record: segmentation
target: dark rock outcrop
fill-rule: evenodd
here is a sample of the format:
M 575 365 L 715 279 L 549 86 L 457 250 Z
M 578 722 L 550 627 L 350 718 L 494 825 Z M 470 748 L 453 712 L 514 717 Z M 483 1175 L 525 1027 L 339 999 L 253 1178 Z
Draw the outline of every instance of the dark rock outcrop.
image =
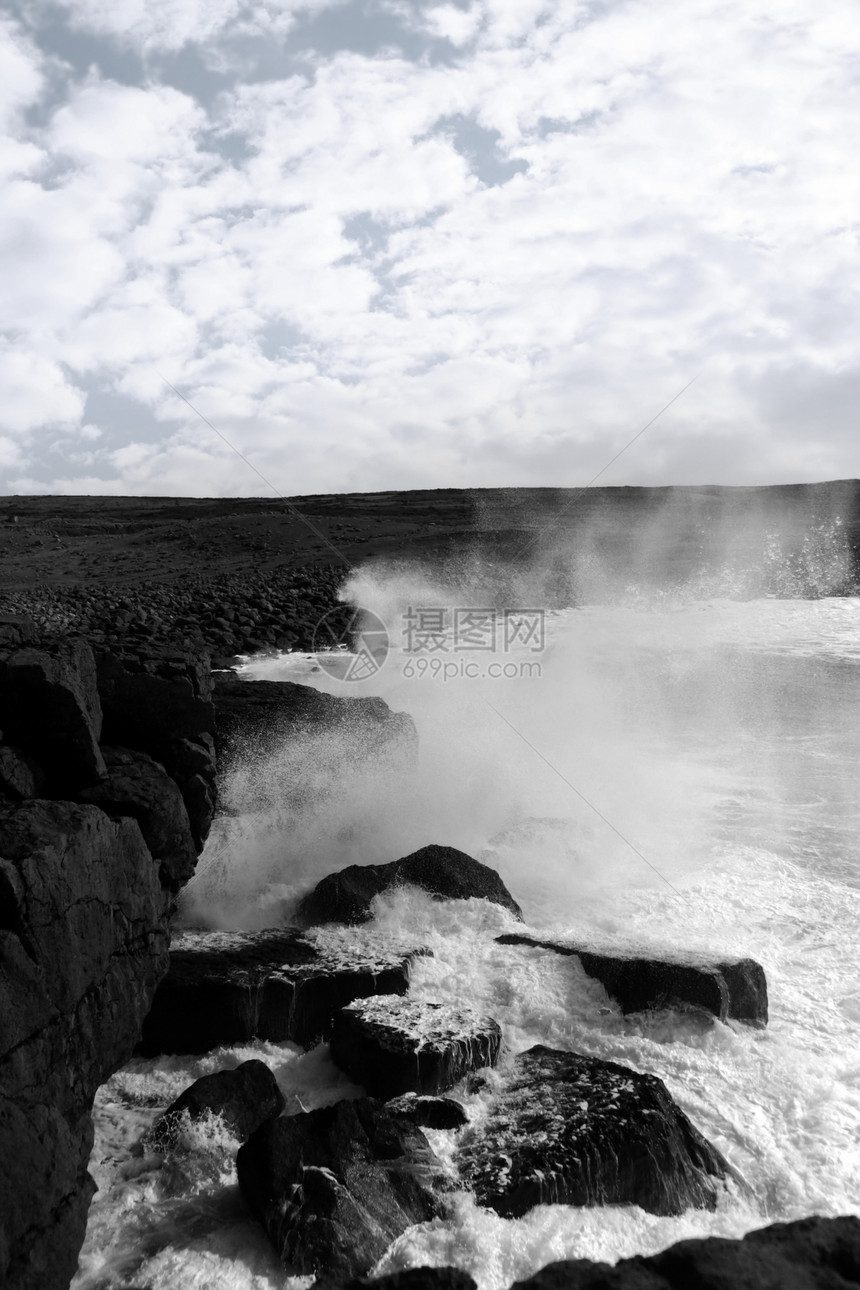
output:
M 384 700 L 377 697 L 344 698 L 330 695 L 309 686 L 288 682 L 244 681 L 229 673 L 215 677 L 214 701 L 217 712 L 217 734 L 219 754 L 227 758 L 251 750 L 258 754 L 281 746 L 285 740 L 310 730 L 334 730 L 354 744 L 353 755 L 378 755 L 384 752 L 400 757 L 411 756 L 417 745 L 417 735 L 411 718 L 406 713 L 393 713 Z
M 145 752 L 163 766 L 182 792 L 196 849 L 200 851 L 214 816 L 216 763 L 214 742 L 215 716 L 208 656 L 202 652 L 180 653 L 165 649 L 155 652 L 113 654 L 104 650 L 97 652 L 98 680 L 104 716 L 104 740 L 107 744 Z
M 487 900 L 509 910 L 517 919 L 522 920 L 522 912 L 495 871 L 463 852 L 451 847 L 430 845 L 396 861 L 380 865 L 350 866 L 325 878 L 300 902 L 297 913 L 300 920 L 310 925 L 337 922 L 352 924 L 367 921 L 371 916 L 371 901 L 380 893 L 399 886 L 416 886 L 439 898 L 456 899 L 474 898 Z
M 485 1124 L 465 1132 L 459 1166 L 464 1180 L 474 1189 L 478 1202 L 506 1217 L 520 1216 L 539 1203 L 558 1203 L 577 1205 L 634 1204 L 658 1215 L 678 1214 L 690 1207 L 715 1208 L 719 1183 L 731 1173 L 728 1164 L 695 1128 L 673 1100 L 661 1080 L 611 1062 L 537 1046 L 517 1057 L 513 1072 L 496 1099 Z
M 127 739 L 123 748 L 102 749 L 103 706 L 116 730 L 120 728 L 115 691 L 102 692 L 95 657 L 87 641 L 71 638 L 35 639 L 32 624 L 7 620 L 0 624 L 0 1137 L 0 1283 L 13 1290 L 65 1290 L 76 1263 L 93 1186 L 86 1171 L 92 1142 L 91 1106 L 97 1087 L 132 1054 L 157 984 L 167 970 L 168 918 L 176 891 L 192 872 L 207 821 L 191 833 L 181 785 L 153 757 L 178 739 L 191 738 L 180 704 L 142 702 L 152 752 Z M 125 663 L 101 657 L 102 675 L 125 676 Z M 200 659 L 175 660 L 176 675 L 201 671 Z M 196 724 L 194 738 L 212 741 L 212 708 L 208 727 Z M 214 759 L 205 780 L 214 803 Z
M 141 1051 L 150 1055 L 166 1052 L 200 1053 L 222 1044 L 256 1038 L 276 1041 L 291 1040 L 308 1045 L 327 1035 L 339 1010 L 354 999 L 377 993 L 402 994 L 408 989 L 411 963 L 424 949 L 370 940 L 361 948 L 353 944 L 342 949 L 332 937 L 320 942 L 310 934 L 289 928 L 250 933 L 187 933 L 174 939 L 169 972 L 158 988 L 142 1034 Z
M 244 1142 L 266 1121 L 279 1115 L 285 1107 L 285 1100 L 269 1067 L 262 1061 L 251 1059 L 230 1070 L 223 1070 L 201 1077 L 181 1093 L 153 1126 L 149 1136 L 153 1144 L 162 1151 L 174 1144 L 185 1118 L 195 1120 L 209 1113 L 218 1115 L 239 1140 Z
M 415 1125 L 392 1115 L 373 1099 L 360 1099 L 266 1122 L 240 1150 L 236 1159 L 239 1184 L 249 1206 L 263 1224 L 287 1270 L 346 1279 L 368 1273 L 394 1239 L 413 1224 L 437 1217 L 443 1211 L 434 1184 L 439 1165 L 423 1134 Z
M 76 1263 L 93 1186 L 86 1171 L 92 1142 L 90 1107 L 97 1087 L 132 1052 L 157 981 L 168 965 L 165 898 L 154 863 L 133 820 L 111 820 L 95 806 L 33 800 L 0 810 L 0 1156 L 0 1281 L 11 1290 L 43 1290 L 67 1285 Z
M 95 658 L 87 642 L 72 637 L 5 651 L 0 656 L 0 725 L 8 742 L 31 756 L 46 774 L 50 796 L 74 796 L 77 791 L 103 777 L 105 768 L 99 746 L 102 722 L 102 711 L 97 684 Z
M 389 1100 L 386 1104 L 386 1109 L 395 1116 L 407 1119 L 418 1126 L 441 1130 L 455 1130 L 465 1126 L 469 1121 L 464 1108 L 460 1102 L 446 1097 L 428 1096 L 408 1093 Z
M 384 995 L 357 1000 L 341 1010 L 335 1019 L 331 1042 L 332 1059 L 371 1094 L 386 1100 L 408 1092 L 432 1094 L 446 1091 L 467 1074 L 496 1062 L 501 1044 L 501 1029 L 492 1018 L 478 1015 L 467 1008 L 453 1008 L 443 1004 Z
M 107 777 L 81 794 L 84 800 L 99 806 L 110 816 L 129 816 L 137 821 L 152 856 L 159 862 L 161 882 L 166 889 L 175 892 L 192 876 L 197 860 L 197 849 L 191 834 L 187 811 L 179 788 L 161 765 L 143 752 L 119 748 L 103 748 Z
M 623 1259 L 614 1266 L 584 1259 L 558 1262 L 548 1265 L 528 1279 L 515 1283 L 511 1290 L 690 1290 L 691 1286 L 699 1290 L 847 1290 L 860 1284 L 860 1218 L 850 1216 L 835 1218 L 811 1217 L 791 1223 L 774 1225 L 748 1233 L 741 1241 L 714 1237 L 682 1241 L 653 1256 Z
M 714 963 L 692 955 L 669 960 L 622 953 L 610 954 L 517 933 L 507 933 L 495 938 L 499 944 L 532 946 L 579 958 L 585 973 L 601 982 L 609 995 L 617 1001 L 625 1014 L 674 1006 L 691 1006 L 707 1011 L 722 1021 L 734 1019 L 756 1027 L 766 1026 L 768 1017 L 767 983 L 763 968 L 753 959 L 747 958 Z

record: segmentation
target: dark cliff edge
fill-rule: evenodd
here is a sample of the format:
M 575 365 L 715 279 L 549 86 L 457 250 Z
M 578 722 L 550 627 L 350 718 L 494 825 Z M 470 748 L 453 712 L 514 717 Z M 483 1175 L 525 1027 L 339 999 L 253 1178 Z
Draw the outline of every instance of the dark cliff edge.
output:
M 168 968 L 168 921 L 178 891 L 192 873 L 215 810 L 214 711 L 208 657 L 188 653 L 121 654 L 95 651 L 84 638 L 38 637 L 27 619 L 0 620 L 0 1159 L 0 1283 L 12 1290 L 64 1290 L 75 1270 L 93 1186 L 86 1169 L 92 1144 L 91 1106 L 98 1086 L 132 1054 L 157 985 Z

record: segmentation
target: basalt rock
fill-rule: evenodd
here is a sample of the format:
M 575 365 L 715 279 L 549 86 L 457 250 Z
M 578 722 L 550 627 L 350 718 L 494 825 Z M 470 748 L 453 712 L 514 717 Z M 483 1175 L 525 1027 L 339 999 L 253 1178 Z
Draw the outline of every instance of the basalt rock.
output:
M 218 1115 L 240 1141 L 245 1142 L 258 1127 L 283 1112 L 285 1100 L 270 1068 L 261 1061 L 252 1059 L 231 1070 L 223 1070 L 201 1077 L 185 1090 L 167 1109 L 153 1127 L 149 1139 L 161 1150 L 174 1144 L 185 1119 L 195 1120 L 208 1113 Z
M 386 1108 L 390 1113 L 398 1117 L 407 1119 L 418 1126 L 441 1130 L 455 1130 L 465 1126 L 469 1121 L 465 1110 L 461 1103 L 452 1098 L 420 1095 L 408 1093 L 387 1101 Z
M 142 752 L 119 748 L 103 748 L 107 772 L 106 778 L 95 786 L 84 791 L 82 798 L 99 806 L 110 816 L 129 816 L 137 821 L 152 856 L 159 862 L 161 883 L 167 889 L 175 893 L 193 874 L 197 859 L 197 849 L 191 834 L 188 816 L 180 790 L 161 765 Z
M 219 1045 L 256 1038 L 277 1041 L 289 1040 L 308 1045 L 329 1034 L 336 1014 L 347 1004 L 366 995 L 407 992 L 412 961 L 423 949 L 368 937 L 362 946 L 330 936 L 319 937 L 289 928 L 250 933 L 186 933 L 173 940 L 169 973 L 159 987 L 143 1029 L 141 1051 L 147 1054 L 204 1052 Z
M 0 742 L 0 799 L 5 798 L 12 801 L 20 801 L 39 796 L 44 782 L 44 775 L 33 759 L 20 749 Z
M 89 1113 L 96 1089 L 132 1051 L 158 978 L 167 968 L 165 898 L 157 870 L 134 820 L 111 820 L 95 806 L 37 800 L 0 809 L 0 1159 L 0 1283 L 16 1290 L 65 1290 L 76 1263 L 93 1186 L 86 1171 L 93 1134 Z
M 580 1205 L 632 1204 L 659 1215 L 676 1215 L 691 1207 L 714 1209 L 720 1183 L 731 1174 L 727 1162 L 700 1134 L 670 1096 L 661 1080 L 606 1061 L 538 1046 L 519 1056 L 484 1125 L 465 1131 L 458 1165 L 465 1182 L 474 1189 L 479 1204 L 492 1208 L 503 1217 L 519 1217 L 542 1202 Z
M 4 651 L 0 657 L 0 725 L 8 742 L 32 757 L 47 775 L 50 796 L 70 796 L 103 776 L 106 769 L 99 747 L 102 724 L 102 711 L 96 680 L 96 664 L 90 645 L 82 639 L 59 639 L 39 645 Z
M 860 1219 L 854 1216 L 827 1218 L 817 1216 L 752 1231 L 739 1241 L 715 1237 L 682 1241 L 653 1256 L 622 1259 L 615 1266 L 583 1259 L 551 1263 L 529 1278 L 515 1283 L 511 1290 L 690 1290 L 841 1290 L 848 1290 L 860 1284 Z
M 765 1027 L 768 1017 L 767 983 L 763 968 L 752 958 L 714 962 L 693 955 L 663 959 L 620 953 L 609 954 L 560 942 L 548 941 L 517 933 L 507 933 L 495 938 L 499 944 L 532 946 L 579 958 L 585 973 L 601 982 L 609 995 L 617 1001 L 625 1014 L 666 1007 L 691 1006 L 709 1012 L 722 1021 L 734 1019 L 756 1027 Z
M 408 1092 L 434 1094 L 446 1091 L 467 1074 L 496 1062 L 501 1044 L 501 1029 L 492 1018 L 479 1015 L 464 1007 L 456 1008 L 437 1003 L 383 995 L 357 1000 L 341 1010 L 335 1020 L 331 1041 L 332 1059 L 371 1094 L 387 1100 Z
M 326 877 L 300 902 L 297 913 L 300 920 L 309 925 L 337 922 L 352 924 L 364 922 L 372 917 L 371 902 L 382 892 L 401 886 L 416 886 L 441 899 L 483 899 L 502 906 L 522 921 L 522 912 L 497 873 L 465 853 L 451 847 L 429 845 L 397 861 L 379 865 L 352 866 Z
M 389 1246 L 408 1226 L 440 1216 L 442 1208 L 435 1186 L 440 1167 L 419 1127 L 392 1115 L 373 1099 L 360 1099 L 266 1122 L 240 1150 L 236 1159 L 239 1184 L 247 1203 L 262 1223 L 288 1271 L 350 1279 L 368 1273 Z

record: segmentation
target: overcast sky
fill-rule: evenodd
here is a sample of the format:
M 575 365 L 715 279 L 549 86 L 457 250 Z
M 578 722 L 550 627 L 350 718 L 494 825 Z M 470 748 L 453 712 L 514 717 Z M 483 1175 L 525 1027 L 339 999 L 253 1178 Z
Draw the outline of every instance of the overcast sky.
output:
M 602 483 L 768 483 L 860 476 L 860 276 L 860 6 L 835 0 L 271 0 L 8 0 L 0 27 L 2 338 L 0 346 L 0 491 L 260 495 L 264 484 L 163 382 L 166 377 L 284 494 L 418 487 L 585 483 L 698 373 L 697 380 L 601 478 Z

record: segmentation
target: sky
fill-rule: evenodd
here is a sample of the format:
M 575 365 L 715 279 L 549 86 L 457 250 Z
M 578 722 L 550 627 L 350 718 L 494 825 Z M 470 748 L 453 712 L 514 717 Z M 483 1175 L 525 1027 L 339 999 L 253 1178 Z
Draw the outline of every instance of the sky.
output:
M 600 471 L 600 484 L 776 483 L 860 476 L 860 162 L 860 6 L 821 0 L 228 0 L 7 0 L 0 18 L 0 493 L 284 495 L 414 488 L 537 485 L 582 487 Z

